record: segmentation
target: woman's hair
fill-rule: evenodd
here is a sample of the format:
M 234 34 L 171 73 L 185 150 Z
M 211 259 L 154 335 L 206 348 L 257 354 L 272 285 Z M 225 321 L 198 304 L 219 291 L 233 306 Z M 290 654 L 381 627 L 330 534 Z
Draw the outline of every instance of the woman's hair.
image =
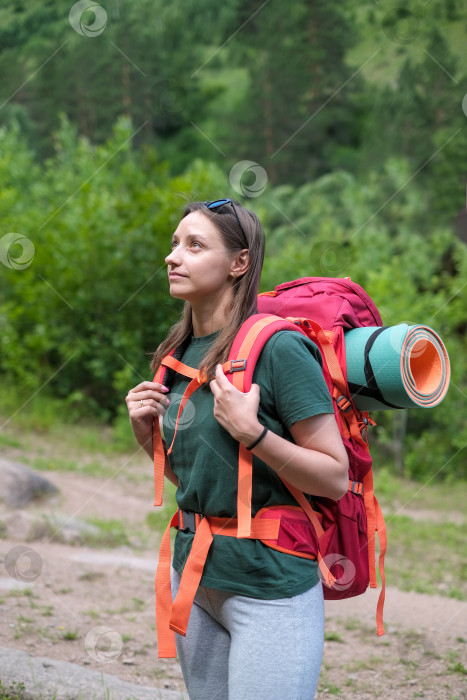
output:
M 220 233 L 225 246 L 230 253 L 235 254 L 246 248 L 249 250 L 249 266 L 244 274 L 232 280 L 233 294 L 232 302 L 226 313 L 226 323 L 213 344 L 200 363 L 200 370 L 205 372 L 209 381 L 214 377 L 216 364 L 226 362 L 232 344 L 241 325 L 250 315 L 257 312 L 257 299 L 265 249 L 265 235 L 260 221 L 255 213 L 242 207 L 236 200 L 232 201 L 210 210 L 203 202 L 193 202 L 185 208 L 182 219 L 195 211 L 200 211 L 213 222 Z M 191 304 L 186 300 L 180 320 L 171 328 L 166 338 L 158 347 L 153 356 L 150 367 L 155 372 L 158 368 L 163 357 L 174 348 L 180 348 L 180 353 L 189 342 L 193 332 Z M 239 220 L 243 229 L 239 227 Z

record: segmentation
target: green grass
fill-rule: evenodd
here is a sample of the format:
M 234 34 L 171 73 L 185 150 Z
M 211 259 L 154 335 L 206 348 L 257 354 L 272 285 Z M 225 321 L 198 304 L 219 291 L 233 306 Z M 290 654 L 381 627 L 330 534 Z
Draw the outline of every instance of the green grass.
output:
M 9 447 L 21 447 L 21 445 L 20 441 L 15 438 L 11 438 L 6 435 L 0 435 L 0 446 Z
M 457 663 L 450 665 L 448 668 L 449 671 L 463 675 L 467 675 L 467 669 L 461 662 L 457 662 Z
M 375 464 L 373 465 L 374 487 L 375 493 L 383 510 L 388 509 L 395 511 L 405 506 L 417 510 L 433 510 L 448 514 L 454 511 L 461 514 L 466 510 L 464 506 L 467 493 L 467 483 L 461 482 L 455 485 L 447 483 L 440 483 L 431 481 L 417 482 L 401 478 L 395 475 L 390 469 Z
M 406 516 L 389 515 L 386 519 L 388 546 L 385 570 L 388 584 L 403 590 L 431 594 L 437 594 L 465 600 L 467 592 L 467 567 L 463 555 L 465 544 L 465 532 L 463 526 L 448 522 L 438 523 L 427 521 L 416 521 Z
M 3 378 L 0 382 L 0 392 L 2 399 L 0 422 L 1 429 L 0 446 L 16 448 L 26 456 L 32 452 L 37 452 L 37 437 L 47 436 L 49 444 L 63 444 L 64 440 L 72 453 L 77 456 L 91 452 L 98 453 L 109 456 L 136 452 L 138 448 L 127 415 L 123 410 L 111 426 L 104 418 L 90 420 L 78 415 L 68 408 L 66 400 L 58 400 L 40 392 L 29 401 L 18 411 L 17 387 L 10 385 Z M 60 469 L 60 462 L 55 468 Z M 31 395 L 35 392 L 31 387 Z
M 76 640 L 80 638 L 79 632 L 77 629 L 71 630 L 72 629 L 68 629 L 60 635 L 63 640 L 68 641 L 72 641 Z
M 109 519 L 108 520 L 96 518 L 87 518 L 85 521 L 98 527 L 100 532 L 98 534 L 94 534 L 83 532 L 82 539 L 85 545 L 97 547 L 112 548 L 120 546 L 125 546 L 130 544 L 128 537 L 128 527 L 123 520 Z
M 0 679 L 0 700 L 22 700 L 25 687 L 24 682 L 19 682 L 13 681 L 8 687 L 3 685 L 2 681 Z
M 326 632 L 325 630 L 324 637 L 324 641 L 335 642 L 340 643 L 344 643 L 344 640 L 339 633 L 335 632 Z
M 28 597 L 35 597 L 31 588 L 27 587 L 27 588 L 10 590 L 8 593 L 8 597 L 19 597 L 23 596 Z
M 56 458 L 52 459 L 40 457 L 36 457 L 30 461 L 26 458 L 22 458 L 23 462 L 28 463 L 30 467 L 42 471 L 51 471 L 79 473 L 81 475 L 107 478 L 112 476 L 116 472 L 115 468 L 109 465 L 105 465 L 95 460 L 89 462 L 79 463 L 73 461 Z

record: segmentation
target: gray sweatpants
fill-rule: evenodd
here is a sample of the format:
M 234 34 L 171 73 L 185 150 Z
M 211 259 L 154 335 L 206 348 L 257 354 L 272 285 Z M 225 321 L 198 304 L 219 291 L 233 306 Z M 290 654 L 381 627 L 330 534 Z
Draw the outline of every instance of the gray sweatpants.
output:
M 190 700 L 313 700 L 317 687 L 322 657 L 324 630 L 324 609 L 322 587 L 320 583 L 298 596 L 271 600 L 258 599 L 200 586 L 191 611 L 186 637 L 176 634 L 177 651 Z M 172 588 L 175 596 L 181 577 L 172 569 Z

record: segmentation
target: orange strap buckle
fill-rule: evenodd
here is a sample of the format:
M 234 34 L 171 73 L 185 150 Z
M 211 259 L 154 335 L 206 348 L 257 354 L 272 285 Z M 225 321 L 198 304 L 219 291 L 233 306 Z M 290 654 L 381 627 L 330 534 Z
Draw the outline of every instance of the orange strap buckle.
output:
M 336 400 L 338 406 L 340 410 L 344 413 L 348 412 L 352 407 L 352 405 L 350 399 L 344 395 L 340 395 Z

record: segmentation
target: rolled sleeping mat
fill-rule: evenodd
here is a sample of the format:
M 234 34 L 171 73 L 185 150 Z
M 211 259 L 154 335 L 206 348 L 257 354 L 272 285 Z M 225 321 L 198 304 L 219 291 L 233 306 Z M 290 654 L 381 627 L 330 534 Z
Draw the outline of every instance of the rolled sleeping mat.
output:
M 352 329 L 345 333 L 345 341 L 348 383 L 350 392 L 357 408 L 362 411 L 375 410 L 388 410 L 415 407 L 433 407 L 440 403 L 447 392 L 450 379 L 450 365 L 447 351 L 440 337 L 429 327 L 422 325 L 409 325 L 405 323 L 390 327 L 369 327 Z

